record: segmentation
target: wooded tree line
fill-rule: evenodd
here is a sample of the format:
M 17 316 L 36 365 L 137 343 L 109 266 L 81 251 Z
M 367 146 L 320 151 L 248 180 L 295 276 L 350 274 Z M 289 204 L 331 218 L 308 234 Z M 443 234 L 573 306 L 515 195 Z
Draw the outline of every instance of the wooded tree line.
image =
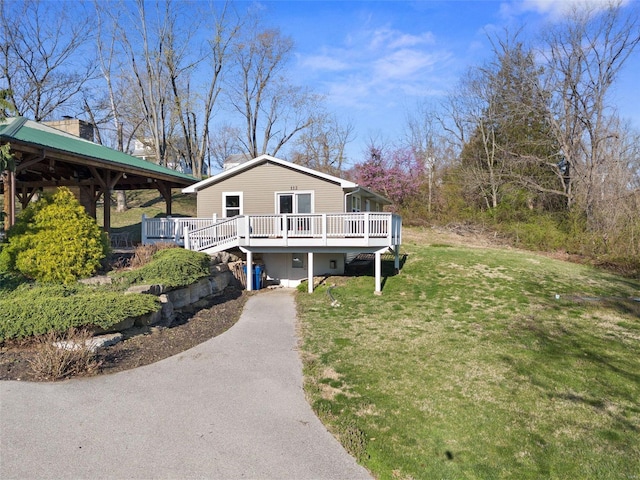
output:
M 20 2 L 0 2 L 0 87 L 18 114 L 40 121 L 66 115 L 87 119 L 97 127 L 97 141 L 131 153 L 137 139 L 154 162 L 173 167 L 182 162 L 200 177 L 211 167 L 218 168 L 229 154 L 243 153 L 252 158 L 266 152 L 330 173 L 348 176 L 390 197 L 408 222 L 495 221 L 519 235 L 539 236 L 547 248 L 564 248 L 585 253 L 640 257 L 639 133 L 618 116 L 611 96 L 618 74 L 640 43 L 638 7 L 613 2 L 606 8 L 582 6 L 534 38 L 507 31 L 491 36 L 492 52 L 487 62 L 469 69 L 442 104 L 420 104 L 408 112 L 404 137 L 371 139 L 367 155 L 346 172 L 345 146 L 353 139 L 354 125 L 326 110 L 321 95 L 291 81 L 287 74 L 294 51 L 293 41 L 278 30 L 265 25 L 253 11 L 239 11 L 238 3 L 187 3 L 176 0 L 65 4 L 27 0 Z
M 142 145 L 146 157 L 162 165 L 175 168 L 182 162 L 199 178 L 211 168 L 218 168 L 229 154 L 243 153 L 252 158 L 264 153 L 277 155 L 286 144 L 299 161 L 339 170 L 343 161 L 344 145 L 336 145 L 349 139 L 351 126 L 327 114 L 320 95 L 290 81 L 287 75 L 294 49 L 293 41 L 278 30 L 267 27 L 253 11 L 241 11 L 242 5 L 231 2 L 190 3 L 170 0 L 153 3 L 142 0 L 68 4 L 33 0 L 0 3 L 0 88 L 4 89 L 17 114 L 39 121 L 59 118 L 65 115 L 86 119 L 96 126 L 96 142 L 129 152 Z
M 492 56 L 487 62 L 469 69 L 442 105 L 423 106 L 410 115 L 407 122 L 407 135 L 398 144 L 372 142 L 369 159 L 357 167 L 355 174 L 366 183 L 371 178 L 385 179 L 382 186 L 369 182 L 392 197 L 401 192 L 395 199 L 405 218 L 417 221 L 458 221 L 462 219 L 487 222 L 524 241 L 527 246 L 561 249 L 622 262 L 632 261 L 637 269 L 640 265 L 640 135 L 618 115 L 612 97 L 616 81 L 628 58 L 637 52 L 640 35 L 637 7 L 612 4 L 606 9 L 576 9 L 562 22 L 525 43 L 521 32 L 506 32 L 492 37 Z M 398 189 L 402 177 L 405 185 Z

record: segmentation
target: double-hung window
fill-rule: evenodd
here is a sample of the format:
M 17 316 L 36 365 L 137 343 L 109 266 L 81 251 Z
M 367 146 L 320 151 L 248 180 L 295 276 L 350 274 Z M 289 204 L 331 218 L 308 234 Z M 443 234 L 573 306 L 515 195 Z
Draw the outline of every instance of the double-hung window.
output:
M 222 199 L 223 205 L 223 213 L 224 217 L 228 218 L 240 215 L 242 215 L 243 209 L 243 197 L 242 192 L 225 192 Z

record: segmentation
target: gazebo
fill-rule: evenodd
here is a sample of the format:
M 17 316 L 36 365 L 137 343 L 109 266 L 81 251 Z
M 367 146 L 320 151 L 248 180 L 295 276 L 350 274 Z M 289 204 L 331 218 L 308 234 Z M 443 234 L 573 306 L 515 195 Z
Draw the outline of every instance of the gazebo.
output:
M 15 222 L 16 200 L 25 208 L 36 193 L 49 188 L 65 186 L 71 189 L 90 215 L 96 218 L 96 205 L 101 196 L 108 207 L 110 191 L 118 190 L 157 189 L 165 200 L 167 216 L 171 214 L 171 189 L 187 187 L 197 181 L 193 177 L 104 146 L 47 125 L 19 117 L 12 117 L 0 124 L 0 144 L 9 143 L 16 165 L 15 172 L 9 172 L 8 179 L 0 183 L 0 192 L 9 197 L 9 206 L 4 225 L 11 225 Z M 110 231 L 110 208 L 104 208 L 104 231 Z

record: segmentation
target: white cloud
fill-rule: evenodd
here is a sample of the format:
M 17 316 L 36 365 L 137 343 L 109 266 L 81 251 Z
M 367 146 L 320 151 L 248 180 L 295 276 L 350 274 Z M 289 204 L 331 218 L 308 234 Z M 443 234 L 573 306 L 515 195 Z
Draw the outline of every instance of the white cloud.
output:
M 374 62 L 374 72 L 377 77 L 384 80 L 393 79 L 401 81 L 404 80 L 409 81 L 419 75 L 423 70 L 433 66 L 438 61 L 438 56 L 424 51 L 409 49 L 404 49 L 395 51 L 384 57 L 380 58 Z
M 521 1 L 515 1 L 503 3 L 500 8 L 501 14 L 506 17 L 513 16 L 523 13 L 532 12 L 547 16 L 553 20 L 557 20 L 561 19 L 575 9 L 596 10 L 604 10 L 615 2 L 611 0 L 525 0 Z M 620 5 L 627 5 L 632 0 L 620 0 Z
M 339 58 L 339 55 L 333 55 L 324 53 L 326 54 L 311 55 L 300 59 L 300 64 L 302 67 L 317 71 L 334 71 L 334 72 L 346 70 L 349 68 L 349 64 Z
M 381 48 L 388 49 L 415 47 L 423 45 L 433 45 L 435 42 L 435 36 L 430 32 L 424 32 L 417 35 L 405 33 L 398 30 L 386 28 L 381 28 L 372 32 L 371 37 L 370 48 L 373 50 L 377 50 Z
M 452 55 L 448 47 L 439 46 L 432 32 L 406 31 L 367 23 L 343 35 L 342 39 L 333 38 L 334 44 L 326 44 L 298 58 L 298 68 L 300 75 L 315 83 L 321 93 L 325 94 L 327 102 L 339 111 L 361 111 L 371 115 L 388 110 L 397 103 L 397 98 L 428 96 L 445 88 L 442 84 L 443 78 L 447 77 L 446 69 L 452 61 Z

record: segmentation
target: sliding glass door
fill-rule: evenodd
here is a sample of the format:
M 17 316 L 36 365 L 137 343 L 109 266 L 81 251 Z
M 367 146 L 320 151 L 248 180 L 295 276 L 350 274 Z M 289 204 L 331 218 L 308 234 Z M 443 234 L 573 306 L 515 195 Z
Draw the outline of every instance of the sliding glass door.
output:
M 277 193 L 277 214 L 306 214 L 313 213 L 313 197 L 311 192 L 289 192 L 285 193 Z M 310 234 L 310 227 L 311 223 L 309 218 L 294 217 L 287 220 L 287 225 L 288 235 L 293 236 L 304 236 Z M 284 223 L 281 227 L 284 228 Z

